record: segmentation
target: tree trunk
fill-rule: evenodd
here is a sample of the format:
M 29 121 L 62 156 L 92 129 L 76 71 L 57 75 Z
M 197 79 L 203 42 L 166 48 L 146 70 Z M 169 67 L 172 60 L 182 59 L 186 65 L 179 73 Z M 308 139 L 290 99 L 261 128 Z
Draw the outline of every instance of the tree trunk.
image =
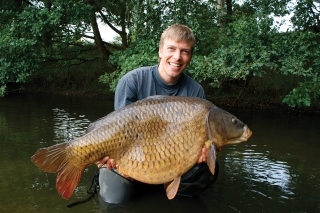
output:
M 121 20 L 121 32 L 120 37 L 121 35 L 122 45 L 125 50 L 128 46 L 128 40 L 126 30 L 126 6 L 124 5 L 121 10 L 120 16 Z
M 52 43 L 53 43 L 52 39 L 53 37 L 53 33 L 54 31 L 49 29 L 48 28 L 46 32 L 44 32 L 43 40 L 44 38 L 44 46 L 47 48 L 52 47 Z M 49 12 L 50 14 L 51 12 L 52 2 L 51 0 L 49 1 L 44 1 L 44 4 L 46 8 Z
M 232 10 L 232 0 L 226 0 L 227 10 L 227 14 L 231 16 L 233 11 Z
M 225 4 L 225 0 L 217 0 L 217 26 L 219 27 L 223 27 L 224 25 L 223 18 L 225 14 L 224 8 Z
M 101 53 L 104 59 L 107 60 L 109 59 L 110 53 L 106 48 L 103 43 L 99 29 L 95 15 L 91 20 L 91 25 L 93 30 L 95 42 L 96 46 L 97 44 L 98 49 Z

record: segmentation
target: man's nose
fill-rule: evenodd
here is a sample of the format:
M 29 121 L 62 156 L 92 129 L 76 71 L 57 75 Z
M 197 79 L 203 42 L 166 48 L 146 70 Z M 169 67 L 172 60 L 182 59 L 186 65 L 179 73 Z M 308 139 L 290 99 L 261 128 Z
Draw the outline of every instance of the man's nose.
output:
M 180 50 L 176 50 L 174 53 L 173 57 L 175 57 L 173 58 L 178 60 L 181 59 L 181 55 Z

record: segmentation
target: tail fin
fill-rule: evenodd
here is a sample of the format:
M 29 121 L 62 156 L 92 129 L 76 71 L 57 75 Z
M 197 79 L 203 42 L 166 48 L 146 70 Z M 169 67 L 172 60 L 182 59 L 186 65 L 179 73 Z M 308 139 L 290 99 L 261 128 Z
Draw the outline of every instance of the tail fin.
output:
M 54 173 L 58 172 L 56 183 L 56 188 L 58 192 L 63 198 L 67 199 L 71 197 L 80 180 L 81 176 L 84 171 L 85 167 L 78 168 L 73 165 L 69 160 L 67 155 L 66 148 L 68 143 L 62 143 L 46 148 L 41 148 L 31 157 L 31 161 L 40 169 L 46 172 Z

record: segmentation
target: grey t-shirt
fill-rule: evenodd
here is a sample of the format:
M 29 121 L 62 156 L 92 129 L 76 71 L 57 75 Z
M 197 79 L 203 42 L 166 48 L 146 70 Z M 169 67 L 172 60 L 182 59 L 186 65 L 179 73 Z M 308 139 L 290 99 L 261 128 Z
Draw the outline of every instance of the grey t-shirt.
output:
M 115 99 L 114 106 L 116 110 L 136 101 L 143 99 L 149 96 L 156 95 L 181 96 L 189 96 L 194 97 L 205 98 L 205 94 L 203 89 L 201 85 L 187 75 L 183 73 L 182 74 L 178 82 L 172 85 L 167 85 L 161 78 L 158 71 L 158 65 L 153 65 L 155 66 L 141 67 L 136 69 L 129 72 L 122 77 L 119 81 L 116 88 L 115 95 Z

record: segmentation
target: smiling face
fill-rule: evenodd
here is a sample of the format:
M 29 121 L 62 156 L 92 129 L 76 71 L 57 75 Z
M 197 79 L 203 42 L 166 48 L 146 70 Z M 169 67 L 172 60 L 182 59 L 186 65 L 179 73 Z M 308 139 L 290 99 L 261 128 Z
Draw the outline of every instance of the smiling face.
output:
M 182 73 L 189 64 L 191 60 L 192 56 L 192 51 L 193 45 L 191 42 L 181 41 L 176 41 L 172 39 L 167 38 L 164 39 L 162 44 L 159 48 L 159 57 L 160 61 L 159 66 L 159 72 L 160 76 L 165 83 L 169 84 L 173 84 L 177 82 L 180 77 Z

